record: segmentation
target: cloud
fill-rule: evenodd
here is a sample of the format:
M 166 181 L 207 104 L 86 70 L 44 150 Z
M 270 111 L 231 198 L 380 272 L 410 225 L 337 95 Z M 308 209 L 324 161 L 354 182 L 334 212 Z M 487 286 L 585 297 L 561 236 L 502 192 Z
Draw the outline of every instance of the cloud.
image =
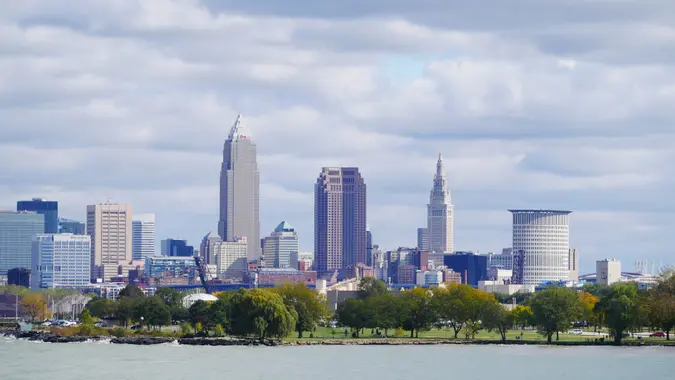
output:
M 369 221 L 376 242 L 387 249 L 416 244 L 415 228 L 423 225 L 437 153 L 443 152 L 456 210 L 456 247 L 493 252 L 510 245 L 509 207 L 572 208 L 572 244 L 580 250 L 583 271 L 594 271 L 594 260 L 614 255 L 629 265 L 636 258 L 667 261 L 675 206 L 669 199 L 675 186 L 672 147 L 675 142 L 675 90 L 673 5 L 666 1 L 565 1 L 464 4 L 433 0 L 414 3 L 401 1 L 335 2 L 250 1 L 172 0 L 135 1 L 29 0 L 0 5 L 0 207 L 10 209 L 17 199 L 38 196 L 60 199 L 63 216 L 83 219 L 86 204 L 108 199 L 132 204 L 136 212 L 157 212 L 159 237 L 187 238 L 193 243 L 216 227 L 218 174 L 223 141 L 236 115 L 242 112 L 258 146 L 261 184 L 261 232 L 268 233 L 283 219 L 298 229 L 303 250 L 313 250 L 313 185 L 322 166 L 359 165 L 368 185 Z

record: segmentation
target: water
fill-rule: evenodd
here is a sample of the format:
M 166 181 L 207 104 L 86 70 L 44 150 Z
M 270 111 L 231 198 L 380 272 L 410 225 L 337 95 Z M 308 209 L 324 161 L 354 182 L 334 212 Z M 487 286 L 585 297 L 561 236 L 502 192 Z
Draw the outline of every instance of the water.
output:
M 119 345 L 96 342 L 65 344 L 36 343 L 13 339 L 0 338 L 0 380 L 46 379 L 53 380 L 87 379 L 114 380 L 159 378 L 166 379 L 226 379 L 255 380 L 260 379 L 291 380 L 353 380 L 364 379 L 373 380 L 450 379 L 473 380 L 566 380 L 570 379 L 655 380 L 670 380 L 675 378 L 675 347 L 624 348 L 602 347 L 484 346 L 324 346 L 302 347 L 198 347 L 171 344 L 152 346 Z

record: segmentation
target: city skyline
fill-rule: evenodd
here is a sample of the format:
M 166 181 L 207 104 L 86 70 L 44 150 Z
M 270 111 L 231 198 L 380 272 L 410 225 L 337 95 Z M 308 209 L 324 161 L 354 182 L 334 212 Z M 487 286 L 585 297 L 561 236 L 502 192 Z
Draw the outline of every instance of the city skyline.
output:
M 1 99 L 3 112 L 0 206 L 12 210 L 17 201 L 41 197 L 59 201 L 59 216 L 85 221 L 85 205 L 111 200 L 132 205 L 138 213 L 156 213 L 158 238 L 186 239 L 196 247 L 207 231 L 217 231 L 219 171 L 225 132 L 240 111 L 255 134 L 260 175 L 261 231 L 270 232 L 280 220 L 287 220 L 299 232 L 301 251 L 313 251 L 313 183 L 321 166 L 358 166 L 369 184 L 368 221 L 376 244 L 385 249 L 416 245 L 416 228 L 425 226 L 429 186 L 437 153 L 442 150 L 456 211 L 455 250 L 500 251 L 511 244 L 511 208 L 545 208 L 574 210 L 569 245 L 579 250 L 581 273 L 593 271 L 595 260 L 616 256 L 628 270 L 636 259 L 673 264 L 669 249 L 675 242 L 675 203 L 671 201 L 675 136 L 672 83 L 675 67 L 661 50 L 669 41 L 661 31 L 663 5 L 626 3 L 619 11 L 600 14 L 599 7 L 584 2 L 540 7 L 528 5 L 512 18 L 477 17 L 476 5 L 437 2 L 422 12 L 406 4 L 353 7 L 336 19 L 317 6 L 307 9 L 269 4 L 270 9 L 255 9 L 253 5 L 166 1 L 162 9 L 151 13 L 136 3 L 123 7 L 73 0 L 72 7 L 86 10 L 86 18 L 68 11 L 67 7 L 0 7 L 0 23 L 13 43 L 0 76 L 7 95 Z M 511 14 L 504 3 L 488 2 L 480 7 Z M 628 18 L 637 28 L 624 27 Z M 569 20 L 583 20 L 581 27 Z

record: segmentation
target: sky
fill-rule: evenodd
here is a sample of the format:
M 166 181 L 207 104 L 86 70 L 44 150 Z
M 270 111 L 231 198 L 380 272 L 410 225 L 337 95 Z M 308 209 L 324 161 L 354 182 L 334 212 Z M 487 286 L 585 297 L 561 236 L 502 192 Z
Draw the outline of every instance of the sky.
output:
M 219 174 L 223 142 L 238 113 L 242 113 L 258 147 L 261 182 L 261 235 L 267 235 L 284 219 L 298 230 L 302 251 L 313 250 L 313 186 L 322 166 L 359 166 L 368 186 L 368 222 L 376 243 L 385 249 L 416 245 L 416 228 L 425 226 L 427 204 L 438 154 L 443 154 L 456 215 L 456 250 L 498 251 L 511 245 L 510 208 L 570 209 L 571 246 L 578 249 L 582 273 L 595 272 L 594 260 L 612 257 L 622 260 L 624 270 L 632 270 L 636 259 L 673 264 L 675 217 L 675 105 L 675 4 L 670 0 L 485 0 L 478 2 L 435 0 L 304 1 L 282 0 L 24 0 L 0 2 L 0 208 L 13 209 L 17 200 L 41 197 L 60 201 L 60 216 L 84 220 L 86 205 L 108 200 L 132 204 L 135 213 L 156 213 L 158 238 L 182 238 L 195 245 L 210 231 L 217 231 Z

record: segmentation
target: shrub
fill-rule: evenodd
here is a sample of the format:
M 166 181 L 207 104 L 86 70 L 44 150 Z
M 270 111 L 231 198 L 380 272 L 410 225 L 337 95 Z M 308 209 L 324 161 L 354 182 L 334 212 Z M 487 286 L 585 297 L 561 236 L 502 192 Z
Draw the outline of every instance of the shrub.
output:
M 215 327 L 214 334 L 215 336 L 220 337 L 224 336 L 225 334 L 224 328 L 223 328 L 221 324 L 217 324 Z
M 116 337 L 120 338 L 121 337 L 125 337 L 126 335 L 126 330 L 122 327 L 116 327 L 109 330 L 109 334 Z
M 400 327 L 395 330 L 395 335 L 398 337 L 400 337 L 404 335 L 404 330 Z
M 153 337 L 170 337 L 171 335 L 170 333 L 166 333 L 160 330 L 154 330 L 149 334 Z
M 180 325 L 182 335 L 189 335 L 193 333 L 193 329 L 191 325 L 189 323 L 185 322 Z

